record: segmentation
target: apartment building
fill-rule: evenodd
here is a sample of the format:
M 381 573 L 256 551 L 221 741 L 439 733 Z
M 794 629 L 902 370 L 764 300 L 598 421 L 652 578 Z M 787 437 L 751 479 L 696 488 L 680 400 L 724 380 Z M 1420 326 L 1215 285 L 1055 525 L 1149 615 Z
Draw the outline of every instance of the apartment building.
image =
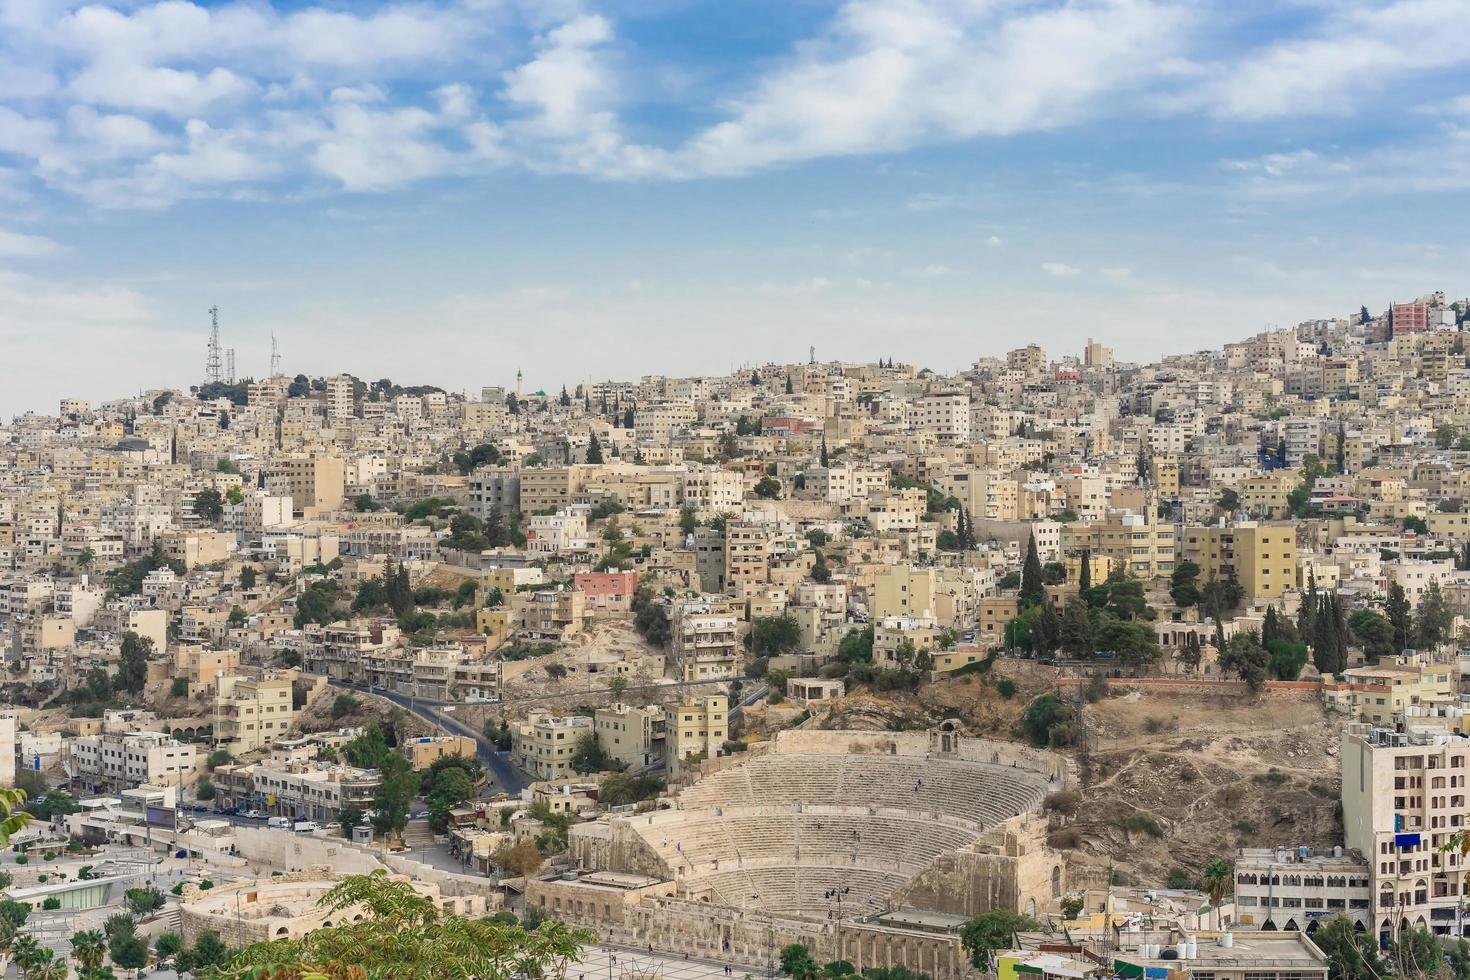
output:
M 272 761 L 249 765 L 228 765 L 217 767 L 213 774 L 220 805 L 254 809 L 295 820 L 312 820 L 323 826 L 339 822 L 343 808 L 352 807 L 365 812 L 372 811 L 381 782 L 378 771 L 338 764 L 299 761 L 287 762 Z
M 737 618 L 725 604 L 700 601 L 677 603 L 673 612 L 673 651 L 685 681 L 703 681 L 739 677 L 742 659 L 738 644 Z
M 1457 849 L 1443 849 L 1452 835 L 1465 828 L 1467 775 L 1470 771 L 1470 738 L 1431 730 L 1397 731 L 1359 723 L 1346 726 L 1342 740 L 1342 808 L 1346 845 L 1368 859 L 1373 900 L 1370 929 L 1387 943 L 1407 928 L 1427 928 L 1440 935 L 1467 931 L 1461 907 L 1465 900 L 1466 866 Z
M 581 736 L 594 734 L 594 719 L 583 716 L 558 717 L 543 711 L 531 711 L 523 723 L 512 725 L 512 739 L 511 760 L 514 765 L 540 780 L 558 780 L 574 774 L 569 764 Z
M 316 454 L 306 455 L 299 454 L 281 458 L 272 464 L 267 481 L 274 478 L 290 495 L 295 511 L 330 511 L 341 507 L 344 501 L 346 469 L 341 457 Z
M 1295 526 L 1289 523 L 1242 522 L 1223 526 L 1189 527 L 1185 529 L 1179 557 L 1196 563 L 1201 570 L 1201 582 L 1225 578 L 1234 573 L 1246 596 L 1256 599 L 1280 598 L 1294 588 L 1297 580 L 1297 550 Z
M 161 732 L 132 731 L 128 732 L 107 732 L 73 738 L 68 746 L 66 769 L 69 776 L 90 792 L 115 792 L 142 784 L 167 785 L 193 784 L 204 765 L 199 745 L 181 742 Z
M 622 767 L 629 770 L 638 770 L 654 761 L 656 746 L 665 739 L 665 713 L 659 706 L 639 706 L 620 703 L 615 703 L 607 707 L 597 709 L 594 718 L 594 730 L 601 749 Z
M 270 676 L 255 678 L 230 675 L 218 677 L 213 709 L 214 736 L 218 746 L 238 755 L 269 747 L 275 739 L 287 735 L 296 718 L 292 697 L 293 685 L 290 678 Z
M 1365 930 L 1373 927 L 1372 881 L 1368 863 L 1362 856 L 1336 849 L 1336 853 L 1313 854 L 1306 847 L 1273 849 L 1265 848 L 1240 849 L 1233 861 L 1235 922 L 1252 929 L 1308 932 L 1327 919 L 1343 914 Z
M 728 737 L 728 698 L 722 695 L 712 695 L 700 698 L 691 698 L 670 709 L 667 724 L 668 751 L 671 773 L 675 773 L 680 765 L 688 762 L 691 756 L 713 758 L 722 754 L 724 744 Z

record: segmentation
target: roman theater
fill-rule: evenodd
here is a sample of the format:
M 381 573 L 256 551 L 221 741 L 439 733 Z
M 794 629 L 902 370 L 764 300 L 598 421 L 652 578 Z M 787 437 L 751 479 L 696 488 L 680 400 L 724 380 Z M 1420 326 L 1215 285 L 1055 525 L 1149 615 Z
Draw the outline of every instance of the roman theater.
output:
M 1033 913 L 1065 888 L 1064 859 L 1046 847 L 1042 800 L 1068 783 L 1067 763 L 1062 757 L 1013 743 L 964 738 L 948 722 L 935 731 L 894 733 L 790 730 L 741 754 L 709 761 L 657 809 L 576 826 L 571 850 L 579 869 L 527 882 L 527 900 L 568 921 L 597 928 L 609 940 L 732 960 L 763 969 L 786 943 L 803 942 L 821 962 L 842 957 L 861 967 L 901 965 L 939 977 L 970 975 L 956 929 L 969 916 L 997 907 Z

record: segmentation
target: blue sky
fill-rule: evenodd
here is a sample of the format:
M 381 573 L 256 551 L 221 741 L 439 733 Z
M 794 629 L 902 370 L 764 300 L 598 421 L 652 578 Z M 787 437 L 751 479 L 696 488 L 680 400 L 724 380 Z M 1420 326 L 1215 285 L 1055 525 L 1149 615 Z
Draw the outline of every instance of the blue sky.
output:
M 1267 3 L 1148 0 L 879 0 L 693 3 L 674 0 L 297 4 L 0 0 L 0 415 L 199 380 L 209 305 L 217 303 L 242 376 L 263 374 L 274 330 L 289 373 L 350 373 L 469 390 L 510 380 L 519 366 L 536 388 L 649 373 L 710 373 L 769 359 L 900 357 L 947 371 L 1031 339 L 1062 353 L 1095 336 L 1129 359 L 1214 345 L 1261 329 L 1443 289 L 1463 295 L 1470 160 L 1470 4 L 1465 0 Z

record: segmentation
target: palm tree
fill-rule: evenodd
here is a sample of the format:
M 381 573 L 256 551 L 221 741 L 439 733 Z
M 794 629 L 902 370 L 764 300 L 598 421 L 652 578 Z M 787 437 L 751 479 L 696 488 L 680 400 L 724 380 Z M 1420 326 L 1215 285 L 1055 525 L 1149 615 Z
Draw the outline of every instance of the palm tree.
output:
M 1216 929 L 1220 929 L 1220 906 L 1225 896 L 1231 893 L 1233 886 L 1233 871 L 1225 860 L 1217 859 L 1205 867 L 1202 876 L 1201 883 L 1204 890 L 1209 896 L 1215 911 Z
M 11 919 L 0 918 L 0 976 L 3 976 L 8 968 L 9 957 L 14 943 L 18 934 L 18 928 Z
M 25 976 L 29 976 L 32 970 L 45 962 L 53 955 L 52 951 L 41 945 L 32 935 L 22 935 L 15 940 L 12 947 L 12 959 Z
M 26 980 L 67 980 L 70 972 L 65 959 L 49 959 L 45 962 L 38 965 L 26 973 Z
M 72 954 L 82 971 L 92 971 L 100 967 L 106 958 L 107 944 L 105 936 L 99 930 L 85 930 L 75 934 L 71 940 Z

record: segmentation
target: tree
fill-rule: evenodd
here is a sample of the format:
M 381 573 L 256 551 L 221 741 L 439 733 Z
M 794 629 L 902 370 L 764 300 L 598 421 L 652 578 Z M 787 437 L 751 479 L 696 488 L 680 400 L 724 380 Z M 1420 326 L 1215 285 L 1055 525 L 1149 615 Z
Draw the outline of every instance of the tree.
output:
M 109 954 L 112 962 L 123 969 L 140 970 L 147 966 L 148 960 L 148 947 L 146 941 L 137 935 L 117 938 L 109 944 Z
M 679 511 L 679 527 L 682 535 L 687 536 L 694 533 L 699 524 L 696 512 L 693 508 L 685 507 Z
M 192 508 L 195 514 L 205 520 L 212 522 L 218 522 L 223 516 L 224 501 L 220 490 L 210 488 L 199 492 L 194 498 Z
M 84 930 L 73 934 L 71 941 L 71 955 L 76 959 L 79 966 L 85 970 L 94 970 L 100 967 L 106 958 L 107 946 L 106 938 L 100 930 Z
M 348 805 L 343 807 L 339 814 L 339 824 L 341 828 L 343 837 L 351 839 L 353 829 L 363 823 L 366 818 L 365 812 L 357 806 Z
M 626 693 L 630 685 L 629 680 L 624 676 L 620 675 L 612 678 L 608 683 L 608 690 L 613 699 L 618 700 L 622 698 Z
M 347 966 L 358 965 L 369 980 L 408 977 L 432 980 L 466 977 L 561 977 L 580 954 L 580 945 L 597 941 L 592 930 L 570 928 L 552 919 L 543 920 L 534 930 L 489 918 L 471 919 L 444 911 L 434 900 L 420 895 L 409 881 L 378 872 L 348 876 L 319 900 L 319 906 L 332 912 L 331 919 L 344 924 L 313 930 L 300 939 L 257 943 L 238 952 L 227 962 L 227 975 L 237 975 L 251 968 L 270 967 L 273 976 L 296 975 L 309 966 L 313 972 L 343 977 Z M 361 921 L 347 922 L 337 914 L 358 907 L 365 913 Z
M 589 464 L 602 464 L 604 460 L 602 448 L 595 432 L 590 435 L 590 437 L 585 458 L 585 462 Z
M 183 947 L 182 937 L 179 932 L 167 931 L 158 935 L 154 941 L 154 950 L 156 955 L 161 958 L 171 957 L 177 955 Z
M 814 563 L 810 573 L 815 583 L 824 584 L 830 581 L 832 572 L 822 551 L 814 549 Z
M 621 767 L 603 750 L 596 734 L 589 733 L 581 736 L 577 739 L 570 761 L 571 769 L 580 774 L 595 773 Z
M 128 630 L 123 634 L 119 656 L 119 662 L 116 684 L 118 690 L 133 693 L 141 692 L 146 682 L 148 661 L 153 649 L 153 640 Z
M 1042 569 L 1037 550 L 1034 533 L 1028 536 L 1028 544 L 1022 570 L 1019 600 L 1023 608 L 1041 603 L 1045 598 L 1045 591 L 1042 574 Z
M 990 970 L 992 951 L 1010 948 L 1016 933 L 1041 930 L 1041 924 L 1032 917 L 1004 909 L 995 909 L 972 917 L 966 922 L 960 933 L 961 945 L 970 955 L 971 965 L 978 969 Z
M 242 589 L 249 590 L 255 587 L 257 580 L 257 572 L 253 566 L 246 565 L 242 567 L 239 576 L 239 582 Z
M 524 837 L 520 842 L 504 844 L 491 854 L 491 862 L 508 877 L 534 875 L 542 866 L 544 859 L 534 841 Z
M 1084 549 L 1081 554 L 1079 561 L 1079 567 L 1078 586 L 1079 592 L 1085 592 L 1091 589 L 1091 560 L 1090 549 Z
M 1216 928 L 1220 929 L 1220 906 L 1225 896 L 1231 893 L 1233 885 L 1233 870 L 1225 860 L 1215 859 L 1204 868 L 1201 878 L 1201 887 L 1210 898 L 1216 917 Z
M 400 842 L 407 825 L 409 808 L 419 789 L 419 780 L 407 759 L 396 753 L 388 752 L 379 767 L 380 785 L 374 800 L 375 812 L 372 818 L 373 827 L 379 834 L 397 836 Z
M 1258 691 L 1266 679 L 1269 662 L 1269 653 L 1260 644 L 1255 636 L 1249 633 L 1239 633 L 1231 638 L 1219 655 L 1221 669 L 1235 673 L 1243 679 L 1252 692 Z
M 779 965 L 782 973 L 796 980 L 816 980 L 819 972 L 818 965 L 811 955 L 807 947 L 801 944 L 789 944 L 781 949 L 779 955 Z
M 1062 614 L 1059 631 L 1059 641 L 1062 650 L 1072 657 L 1087 657 L 1093 652 L 1093 628 L 1085 603 L 1076 599 L 1068 602 Z
M 768 476 L 760 479 L 755 485 L 753 490 L 754 496 L 764 499 L 779 499 L 781 490 L 780 481 Z
M 1400 980 L 1432 980 L 1442 975 L 1445 951 L 1434 933 L 1421 926 L 1400 931 L 1389 950 L 1389 971 Z
M 54 955 L 53 951 L 43 946 L 32 935 L 22 935 L 14 940 L 11 952 L 11 958 L 20 969 L 23 975 L 29 975 L 31 971 L 50 960 Z
M 1216 502 L 1216 507 L 1227 513 L 1234 513 L 1239 510 L 1241 504 L 1238 493 L 1234 488 L 1225 488 Z
M 1349 618 L 1350 629 L 1364 650 L 1365 656 L 1374 661 L 1394 653 L 1394 628 L 1387 617 L 1373 609 L 1361 608 L 1353 611 Z
M 1449 639 L 1454 618 L 1454 614 L 1443 594 L 1437 581 L 1432 581 L 1420 599 L 1414 619 L 1414 642 L 1417 649 L 1433 651 Z
M 1021 720 L 1021 728 L 1026 735 L 1035 745 L 1066 746 L 1075 740 L 1075 718 L 1072 708 L 1052 694 L 1043 694 L 1034 700 L 1028 707 Z
M 1269 654 L 1269 666 L 1270 674 L 1277 679 L 1291 681 L 1297 679 L 1308 658 L 1308 650 L 1306 644 L 1296 643 L 1278 637 L 1265 644 Z
M 1200 598 L 1200 592 L 1196 584 L 1200 573 L 1200 567 L 1190 560 L 1182 560 L 1176 566 L 1171 576 L 1170 596 L 1176 605 L 1184 609 L 1197 604 Z
M 1322 923 L 1312 938 L 1327 958 L 1329 965 L 1328 980 L 1382 980 L 1388 973 L 1386 966 L 1380 961 L 1377 937 L 1368 932 L 1360 932 L 1349 917 L 1338 913 Z
M 794 651 L 800 646 L 801 632 L 800 626 L 794 617 L 787 615 L 777 617 L 762 617 L 755 620 L 749 633 L 751 650 L 759 657 L 769 657 L 780 656 Z
M 124 895 L 127 908 L 132 914 L 140 916 L 148 914 L 162 907 L 165 902 L 164 894 L 152 885 L 127 889 Z
M 1411 607 L 1404 589 L 1397 581 L 1390 586 L 1385 604 L 1385 608 L 1393 633 L 1393 643 L 1396 650 L 1401 651 L 1409 645 L 1412 639 Z
M 1057 650 L 1061 641 L 1061 620 L 1056 611 L 1054 604 L 1044 600 L 1039 606 L 1040 612 L 1035 620 L 1032 632 L 1033 647 L 1037 653 L 1049 655 Z

